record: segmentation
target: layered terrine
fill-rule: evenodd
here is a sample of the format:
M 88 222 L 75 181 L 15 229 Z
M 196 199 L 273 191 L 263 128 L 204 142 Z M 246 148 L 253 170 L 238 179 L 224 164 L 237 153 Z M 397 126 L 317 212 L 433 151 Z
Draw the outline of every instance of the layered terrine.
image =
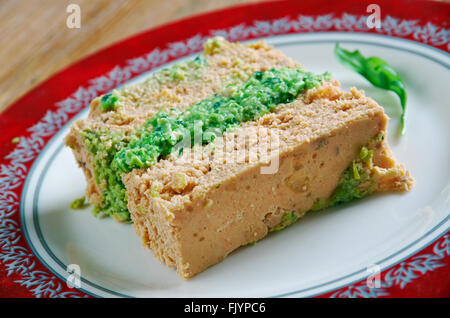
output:
M 217 263 L 238 247 L 260 240 L 270 232 L 286 227 L 308 212 L 361 198 L 375 192 L 403 192 L 412 188 L 413 180 L 405 167 L 396 163 L 386 140 L 387 117 L 382 107 L 359 90 L 342 91 L 337 81 L 328 74 L 315 74 L 308 72 L 299 64 L 264 42 L 246 44 L 230 43 L 218 36 L 207 41 L 203 52 L 195 58 L 157 71 L 144 82 L 116 90 L 92 100 L 88 118 L 75 121 L 66 139 L 86 177 L 87 183 L 86 194 L 94 208 L 94 214 L 109 215 L 120 221 L 130 221 L 143 241 L 163 263 L 175 267 L 182 278 L 189 278 Z

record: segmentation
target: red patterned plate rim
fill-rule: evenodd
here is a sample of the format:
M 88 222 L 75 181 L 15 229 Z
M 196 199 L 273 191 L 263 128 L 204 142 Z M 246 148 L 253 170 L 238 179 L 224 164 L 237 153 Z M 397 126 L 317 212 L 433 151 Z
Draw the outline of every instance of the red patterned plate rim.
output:
M 21 232 L 19 215 L 20 195 L 30 167 L 52 136 L 74 116 L 87 106 L 92 98 L 141 74 L 173 60 L 199 51 L 205 38 L 214 34 L 222 35 L 231 40 L 246 40 L 275 35 L 309 32 L 357 32 L 383 34 L 419 42 L 445 52 L 450 52 L 448 21 L 450 7 L 448 3 L 425 1 L 400 1 L 393 5 L 386 1 L 378 2 L 384 13 L 381 29 L 369 30 L 365 24 L 367 2 L 342 1 L 330 7 L 326 1 L 280 1 L 258 4 L 250 4 L 205 14 L 175 22 L 137 35 L 117 43 L 84 59 L 62 71 L 40 85 L 21 98 L 0 115 L 0 123 L 4 128 L 0 140 L 3 146 L 0 151 L 0 283 L 0 297 L 80 297 L 87 296 L 82 292 L 67 288 L 66 284 L 47 270 L 31 252 Z M 364 280 L 320 296 L 322 297 L 425 296 L 449 296 L 449 256 L 450 252 L 449 231 L 418 253 L 382 272 L 383 292 L 377 292 L 368 288 Z M 405 266 L 409 268 L 408 276 L 404 279 L 390 280 L 391 275 Z M 427 259 L 428 263 L 413 267 L 420 259 Z M 20 139 L 18 145 L 10 142 L 18 135 Z

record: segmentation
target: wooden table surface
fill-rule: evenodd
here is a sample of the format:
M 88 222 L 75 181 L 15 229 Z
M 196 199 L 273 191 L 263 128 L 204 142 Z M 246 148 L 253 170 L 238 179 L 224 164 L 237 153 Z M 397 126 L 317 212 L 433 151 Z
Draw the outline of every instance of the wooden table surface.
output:
M 0 113 L 25 93 L 58 71 L 87 55 L 115 42 L 147 29 L 188 16 L 234 5 L 265 0 L 120 0 L 0 0 L 0 74 Z M 72 3 L 77 3 L 81 9 L 81 27 L 77 29 L 69 29 L 66 25 L 66 20 L 69 15 L 66 11 L 67 6 Z

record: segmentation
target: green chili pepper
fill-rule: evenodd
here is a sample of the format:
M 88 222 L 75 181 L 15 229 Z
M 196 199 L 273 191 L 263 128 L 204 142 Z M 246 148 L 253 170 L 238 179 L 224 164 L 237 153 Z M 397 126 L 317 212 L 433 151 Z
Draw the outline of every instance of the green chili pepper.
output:
M 375 86 L 384 89 L 392 91 L 397 94 L 400 100 L 402 109 L 401 120 L 401 134 L 405 134 L 406 97 L 407 99 L 406 92 L 403 81 L 399 74 L 385 61 L 378 57 L 372 57 L 366 58 L 357 50 L 350 52 L 340 47 L 338 43 L 336 43 L 334 53 L 337 59 L 344 65 L 364 76 L 367 80 Z

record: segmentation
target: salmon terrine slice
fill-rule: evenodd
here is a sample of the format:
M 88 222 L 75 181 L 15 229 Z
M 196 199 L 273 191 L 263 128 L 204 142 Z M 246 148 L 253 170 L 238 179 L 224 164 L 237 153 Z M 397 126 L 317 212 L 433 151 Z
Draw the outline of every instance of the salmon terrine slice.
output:
M 131 221 L 138 235 L 160 260 L 176 269 L 181 277 L 189 278 L 217 263 L 238 247 L 260 240 L 272 231 L 279 230 L 291 224 L 306 213 L 361 198 L 375 192 L 401 192 L 410 190 L 414 182 L 409 173 L 403 166 L 396 163 L 386 141 L 387 118 L 381 106 L 353 87 L 348 93 L 341 90 L 338 82 L 326 74 L 315 74 L 305 71 L 301 65 L 263 42 L 248 44 L 230 43 L 218 36 L 207 41 L 203 52 L 194 59 L 155 72 L 146 82 L 116 90 L 93 100 L 88 118 L 75 121 L 66 139 L 87 179 L 86 195 L 94 206 L 94 214 L 109 215 L 120 221 Z

